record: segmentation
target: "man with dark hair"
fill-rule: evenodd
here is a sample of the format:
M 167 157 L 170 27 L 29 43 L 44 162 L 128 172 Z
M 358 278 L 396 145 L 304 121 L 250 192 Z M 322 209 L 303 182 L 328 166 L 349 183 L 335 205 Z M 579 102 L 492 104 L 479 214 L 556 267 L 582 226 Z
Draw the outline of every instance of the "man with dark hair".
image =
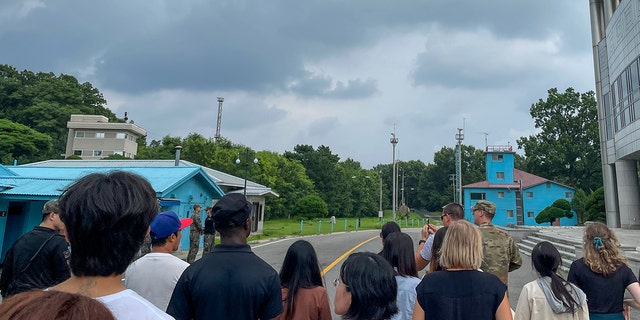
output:
M 156 193 L 147 180 L 135 174 L 121 171 L 115 171 L 108 173 L 94 173 L 81 178 L 66 189 L 60 197 L 61 219 L 66 224 L 66 235 L 71 246 L 71 256 L 70 261 L 72 277 L 51 289 L 65 292 L 76 293 L 95 298 L 105 304 L 118 320 L 129 319 L 172 319 L 167 314 L 133 291 L 126 288 L 122 282 L 122 275 L 140 247 L 152 221 L 157 214 L 158 208 L 156 198 Z
M 0 290 L 3 297 L 7 297 L 18 293 L 35 289 L 44 289 L 62 282 L 70 277 L 68 261 L 70 253 L 65 239 L 61 232 L 64 228 L 64 224 L 60 219 L 60 208 L 57 200 L 51 200 L 46 202 L 43 208 L 41 224 L 25 234 L 16 241 L 6 254 L 0 279 Z
M 519 251 L 513 239 L 504 231 L 497 228 L 492 224 L 492 220 L 496 212 L 496 206 L 492 202 L 485 200 L 479 200 L 471 209 L 474 222 L 478 226 L 483 238 L 483 260 L 481 268 L 482 271 L 496 275 L 506 285 L 508 285 L 508 273 L 521 267 L 522 261 Z
M 423 226 L 421 233 L 422 239 L 419 241 L 415 256 L 416 266 L 418 271 L 422 270 L 430 263 L 431 257 L 431 251 L 433 244 L 435 234 L 439 228 L 431 224 Z M 464 209 L 460 204 L 453 202 L 443 206 L 441 218 L 444 226 L 448 226 L 451 222 L 464 219 Z
M 201 208 L 201 204 L 195 204 L 193 207 L 193 213 L 191 217 L 193 222 L 190 229 L 190 247 L 188 252 L 187 261 L 189 263 L 193 263 L 196 258 L 200 243 L 200 238 L 203 233 L 203 229 L 200 216 Z
M 247 241 L 251 228 L 251 206 L 242 194 L 232 193 L 221 198 L 212 209 L 215 226 L 221 237 L 221 243 L 215 246 L 212 251 L 191 265 L 184 271 L 175 288 L 168 307 L 167 312 L 178 320 L 189 319 L 273 319 L 283 311 L 279 276 L 273 268 L 253 253 Z M 213 294 L 213 292 L 221 292 L 224 294 Z
M 190 264 L 171 254 L 179 248 L 181 236 L 181 230 L 192 224 L 192 219 L 188 218 L 180 219 L 174 211 L 161 212 L 151 223 L 150 230 L 152 251 L 132 263 L 125 272 L 125 286 L 133 290 L 162 310 L 166 310 L 172 293 L 178 280 L 183 272 Z

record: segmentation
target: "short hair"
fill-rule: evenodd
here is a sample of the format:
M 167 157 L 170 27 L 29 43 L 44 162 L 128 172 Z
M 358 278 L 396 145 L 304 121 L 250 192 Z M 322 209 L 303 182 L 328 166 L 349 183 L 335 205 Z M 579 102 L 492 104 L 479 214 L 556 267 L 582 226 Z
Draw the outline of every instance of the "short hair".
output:
M 194 203 L 193 209 L 195 210 L 197 208 L 201 208 L 202 206 L 200 204 L 196 203 L 195 205 Z
M 410 236 L 405 233 L 399 232 L 393 232 L 386 239 L 383 246 L 382 256 L 390 263 L 398 275 L 405 277 L 416 277 L 418 276 L 413 247 L 413 242 Z
M 304 288 L 310 289 L 318 286 L 323 287 L 322 277 L 318 260 L 317 255 L 311 243 L 305 240 L 297 240 L 289 247 L 285 256 L 284 261 L 279 274 L 280 282 L 281 286 L 288 289 L 287 296 L 283 301 L 285 308 L 282 318 L 286 319 L 294 315 L 295 299 L 299 289 Z
M 179 230 L 175 232 L 170 234 L 169 236 L 162 238 L 154 239 L 156 238 L 151 237 L 151 243 L 152 247 L 158 246 L 162 246 L 166 244 L 167 240 L 171 235 L 175 235 L 177 236 L 180 231 L 181 233 L 181 230 Z
M 109 276 L 123 273 L 143 243 L 151 222 L 158 212 L 156 194 L 149 182 L 139 175 L 122 171 L 114 171 L 107 173 L 96 173 L 90 174 L 76 181 L 63 192 L 59 200 L 61 209 L 60 218 L 65 225 L 71 249 L 70 265 L 72 273 L 77 276 Z
M 212 206 L 207 206 L 205 209 L 205 211 L 209 211 L 212 210 Z
M 389 221 L 384 224 L 381 229 L 380 236 L 382 239 L 386 239 L 388 235 L 394 232 L 401 232 L 401 230 L 399 226 L 396 222 L 392 221 Z
M 387 319 L 397 313 L 398 309 L 396 301 L 397 295 L 397 284 L 393 269 L 389 263 L 383 258 L 380 255 L 368 252 L 359 252 L 351 254 L 341 266 L 340 275 L 340 279 L 345 285 L 347 291 L 351 293 L 351 303 L 347 311 L 343 317 L 345 319 Z
M 477 269 L 481 266 L 483 257 L 482 236 L 479 230 L 466 220 L 457 220 L 450 224 L 443 241 L 443 244 L 441 249 L 440 264 L 444 269 L 458 268 L 465 269 Z
M 50 200 L 45 203 L 42 210 L 42 221 L 44 221 L 51 212 L 58 214 L 60 213 L 60 208 L 58 200 L 53 199 L 55 200 Z
M 614 273 L 621 265 L 626 264 L 627 260 L 620 252 L 619 248 L 620 244 L 615 233 L 604 224 L 600 222 L 593 222 L 585 227 L 583 236 L 584 260 L 585 264 L 594 272 L 606 276 Z M 600 244 L 596 249 L 595 241 L 596 237 L 600 239 Z
M 453 202 L 451 202 L 443 207 L 442 212 L 442 213 L 450 216 L 453 221 L 457 220 L 461 220 L 464 219 L 464 208 L 460 204 Z
M 46 291 L 40 290 L 27 291 L 4 299 L 0 306 L 0 319 L 23 320 L 37 319 L 40 320 L 55 320 L 59 319 L 80 320 L 88 319 L 103 320 L 115 320 L 114 316 L 104 304 L 98 300 L 83 295 L 51 290 Z

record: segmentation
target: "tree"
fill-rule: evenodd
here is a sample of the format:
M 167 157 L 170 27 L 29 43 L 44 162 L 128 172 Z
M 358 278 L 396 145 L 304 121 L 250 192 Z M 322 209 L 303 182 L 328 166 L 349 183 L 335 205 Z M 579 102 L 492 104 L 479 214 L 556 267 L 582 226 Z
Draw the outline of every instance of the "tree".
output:
M 68 130 L 66 126 L 71 114 L 105 115 L 112 122 L 124 122 L 106 107 L 106 101 L 101 93 L 88 82 L 80 84 L 75 77 L 62 74 L 58 76 L 52 73 L 36 73 L 26 70 L 19 72 L 12 66 L 0 64 L 0 117 L 19 123 L 51 137 L 51 147 L 29 156 L 23 156 L 22 162 L 30 162 L 43 159 L 60 158 L 60 154 L 65 153 Z
M 327 204 L 319 196 L 315 195 L 309 195 L 305 196 L 297 202 L 295 208 L 297 216 L 306 218 L 311 219 L 318 217 L 327 217 L 328 211 Z
M 604 195 L 604 187 L 602 186 L 590 194 L 585 203 L 585 211 L 586 209 L 585 217 L 585 221 L 597 221 L 606 222 L 606 215 Z
M 535 221 L 539 224 L 547 222 L 552 223 L 557 219 L 559 219 L 563 217 L 572 218 L 573 215 L 570 202 L 565 199 L 558 199 L 549 206 L 544 209 L 536 216 Z
M 585 207 L 587 199 L 588 198 L 584 190 L 578 188 L 574 193 L 573 198 L 571 202 L 571 206 L 573 210 L 577 214 L 578 224 L 583 224 L 585 220 L 585 215 L 586 211 Z
M 45 134 L 36 131 L 24 125 L 16 123 L 6 119 L 0 119 L 0 159 L 5 163 L 13 159 L 20 160 L 27 158 L 37 158 L 42 159 L 45 154 L 51 149 L 51 137 Z
M 526 171 L 562 183 L 567 184 L 577 189 L 592 190 L 601 184 L 602 178 L 596 102 L 594 91 L 589 91 L 582 94 L 569 87 L 564 93 L 559 93 L 556 88 L 548 89 L 548 96 L 546 100 L 541 99 L 530 107 L 530 113 L 534 120 L 535 126 L 541 132 L 527 137 L 523 137 L 517 140 L 518 148 L 524 149 L 526 158 Z

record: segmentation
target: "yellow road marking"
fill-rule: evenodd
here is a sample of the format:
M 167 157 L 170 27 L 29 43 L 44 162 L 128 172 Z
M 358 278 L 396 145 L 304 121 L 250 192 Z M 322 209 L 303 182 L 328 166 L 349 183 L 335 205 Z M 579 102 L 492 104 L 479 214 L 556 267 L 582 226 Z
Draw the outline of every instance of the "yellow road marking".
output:
M 335 260 L 325 268 L 322 270 L 321 275 L 323 276 L 328 272 L 337 264 L 347 256 L 360 247 L 365 244 L 375 239 L 379 239 L 379 236 L 376 236 L 366 240 L 355 246 L 346 252 Z

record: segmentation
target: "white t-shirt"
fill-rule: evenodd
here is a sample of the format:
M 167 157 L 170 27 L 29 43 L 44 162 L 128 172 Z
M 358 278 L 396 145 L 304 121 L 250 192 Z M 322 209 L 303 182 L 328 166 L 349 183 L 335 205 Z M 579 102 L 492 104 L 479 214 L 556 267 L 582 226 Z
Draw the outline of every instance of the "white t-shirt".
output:
M 160 309 L 166 311 L 168 305 L 173 291 L 178 280 L 184 271 L 190 264 L 168 253 L 148 253 L 131 264 L 127 269 L 125 273 L 125 286 L 139 294 Z
M 96 298 L 96 300 L 101 301 L 113 314 L 117 320 L 146 320 L 165 319 L 170 320 L 174 318 L 167 314 L 139 295 L 135 292 L 129 289 L 127 289 L 116 293 Z

